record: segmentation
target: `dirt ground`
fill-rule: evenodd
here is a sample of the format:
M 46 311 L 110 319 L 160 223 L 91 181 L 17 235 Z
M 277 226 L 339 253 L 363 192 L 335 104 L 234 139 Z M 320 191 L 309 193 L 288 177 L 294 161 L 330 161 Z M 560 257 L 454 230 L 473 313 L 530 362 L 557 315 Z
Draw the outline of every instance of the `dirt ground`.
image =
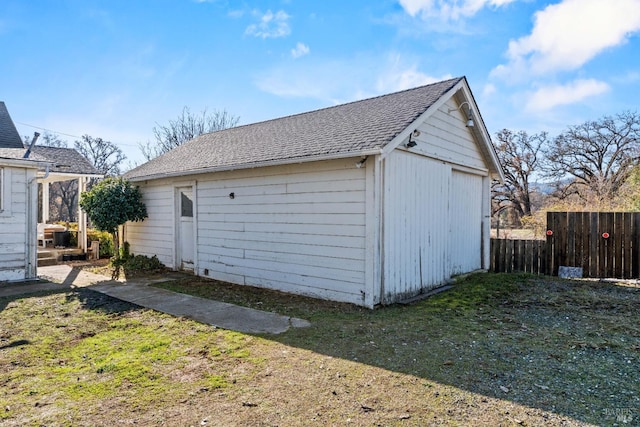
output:
M 313 326 L 274 336 L 245 335 L 150 311 L 85 289 L 0 299 L 0 426 L 42 425 L 299 426 L 315 425 L 394 426 L 451 425 L 474 426 L 531 426 L 636 425 L 640 417 L 640 329 L 633 313 L 640 311 L 640 293 L 635 284 L 560 280 L 511 275 L 478 275 L 435 297 L 411 305 L 386 307 L 375 311 L 197 279 L 164 284 L 169 287 L 311 320 Z M 85 263 L 77 268 L 96 268 Z

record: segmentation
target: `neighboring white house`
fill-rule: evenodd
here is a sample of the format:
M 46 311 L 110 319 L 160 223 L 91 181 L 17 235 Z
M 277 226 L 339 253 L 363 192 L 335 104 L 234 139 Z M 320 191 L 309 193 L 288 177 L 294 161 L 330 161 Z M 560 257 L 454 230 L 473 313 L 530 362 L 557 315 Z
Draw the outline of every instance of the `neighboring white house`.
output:
M 146 221 L 126 224 L 125 236 L 134 254 L 155 255 L 169 268 L 193 270 L 196 274 L 238 284 L 251 285 L 372 307 L 408 299 L 447 282 L 453 275 L 489 267 L 490 179 L 503 177 L 497 156 L 465 78 L 461 77 L 388 95 L 202 135 L 124 175 L 141 187 L 149 215 Z
M 37 188 L 36 177 L 38 169 L 42 165 L 33 161 L 11 159 L 0 157 L 0 282 L 32 279 L 36 277 L 37 258 L 36 241 L 37 201 Z
M 0 100 L 0 281 L 32 279 L 37 276 L 38 205 L 38 183 L 42 184 L 42 217 L 45 224 L 49 219 L 49 186 L 51 182 L 78 179 L 80 192 L 84 190 L 88 179 L 102 176 L 89 161 L 74 149 L 36 146 L 28 153 L 4 103 Z M 81 249 L 86 250 L 86 226 L 86 214 L 79 212 L 79 245 Z
M 14 157 L 12 151 L 22 148 L 22 142 L 3 102 L 0 102 L 0 281 L 7 281 L 31 279 L 36 277 L 37 258 L 36 243 L 37 203 L 37 190 L 36 175 L 39 167 L 44 166 L 37 162 Z

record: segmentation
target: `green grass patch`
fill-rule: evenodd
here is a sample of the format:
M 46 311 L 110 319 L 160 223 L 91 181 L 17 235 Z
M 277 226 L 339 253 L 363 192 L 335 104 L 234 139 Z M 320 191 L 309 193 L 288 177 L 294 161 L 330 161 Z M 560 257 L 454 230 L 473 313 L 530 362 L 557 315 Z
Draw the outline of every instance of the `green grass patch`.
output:
M 593 282 L 553 280 L 522 274 L 475 274 L 462 279 L 449 290 L 410 305 L 396 305 L 373 310 L 292 296 L 283 296 L 277 292 L 241 287 L 195 278 L 161 284 L 165 288 L 312 320 L 312 328 L 296 329 L 274 339 L 291 346 L 338 358 L 407 374 L 490 396 L 510 399 L 537 407 L 552 409 L 589 422 L 599 423 L 606 407 L 640 407 L 640 397 L 634 385 L 640 378 L 632 366 L 639 363 L 640 333 L 634 314 L 640 309 L 639 288 Z
M 248 337 L 146 310 L 82 289 L 74 293 L 31 296 L 9 302 L 0 313 L 2 342 L 20 337 L 24 345 L 3 348 L 0 366 L 0 383 L 11 386 L 9 402 L 1 416 L 6 419 L 15 418 L 20 411 L 32 412 L 29 408 L 33 405 L 40 406 L 41 400 L 54 402 L 70 413 L 81 410 L 86 406 L 100 406 L 102 402 L 123 400 L 123 406 L 131 408 L 156 407 L 190 393 L 228 387 L 230 371 L 226 366 L 219 367 L 216 361 L 246 360 L 251 371 L 260 364 L 259 358 L 251 359 L 251 350 L 247 343 Z M 96 303 L 101 309 L 85 308 L 86 302 Z M 54 417 L 46 422 L 59 423 L 62 419 Z M 198 367 L 197 371 L 191 368 L 194 362 Z
M 494 307 L 499 305 L 510 298 L 519 291 L 519 284 L 528 280 L 531 277 L 527 275 L 498 275 L 474 274 L 467 277 L 457 284 L 449 291 L 437 294 L 420 304 L 421 309 L 444 310 L 476 310 L 481 307 Z
M 141 425 L 440 425 L 625 425 L 616 418 L 619 414 L 640 420 L 640 330 L 635 314 L 640 310 L 640 289 L 626 284 L 560 280 L 523 275 L 481 274 L 464 278 L 447 291 L 410 305 L 395 305 L 373 310 L 193 278 L 165 283 L 161 285 L 179 291 L 311 320 L 311 328 L 290 329 L 286 334 L 260 337 L 227 331 L 143 309 L 82 289 L 66 294 L 43 294 L 0 302 L 0 397 L 6 406 L 0 417 L 6 425 L 70 425 L 131 423 Z

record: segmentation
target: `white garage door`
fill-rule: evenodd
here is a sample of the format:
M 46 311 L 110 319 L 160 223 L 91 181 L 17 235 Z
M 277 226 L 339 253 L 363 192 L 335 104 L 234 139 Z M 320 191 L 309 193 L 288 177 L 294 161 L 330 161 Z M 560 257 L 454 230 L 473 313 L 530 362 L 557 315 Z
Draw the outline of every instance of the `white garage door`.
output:
M 481 233 L 482 211 L 482 177 L 453 170 L 452 175 L 450 201 L 450 265 L 452 275 L 468 272 L 481 268 L 481 256 L 482 238 Z

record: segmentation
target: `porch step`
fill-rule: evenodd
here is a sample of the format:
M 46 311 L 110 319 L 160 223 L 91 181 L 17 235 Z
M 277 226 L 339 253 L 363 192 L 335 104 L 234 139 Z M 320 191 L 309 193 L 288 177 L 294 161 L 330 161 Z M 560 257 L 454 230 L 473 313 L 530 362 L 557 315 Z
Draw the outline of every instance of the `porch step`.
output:
M 57 265 L 58 263 L 57 258 L 57 254 L 53 252 L 49 251 L 41 251 L 43 250 L 37 252 L 37 263 L 38 267 L 42 267 L 46 266 Z
M 73 248 L 60 249 L 58 248 L 51 248 L 47 249 L 39 248 L 37 255 L 39 267 L 55 265 L 66 262 L 86 259 L 86 255 L 81 250 Z

